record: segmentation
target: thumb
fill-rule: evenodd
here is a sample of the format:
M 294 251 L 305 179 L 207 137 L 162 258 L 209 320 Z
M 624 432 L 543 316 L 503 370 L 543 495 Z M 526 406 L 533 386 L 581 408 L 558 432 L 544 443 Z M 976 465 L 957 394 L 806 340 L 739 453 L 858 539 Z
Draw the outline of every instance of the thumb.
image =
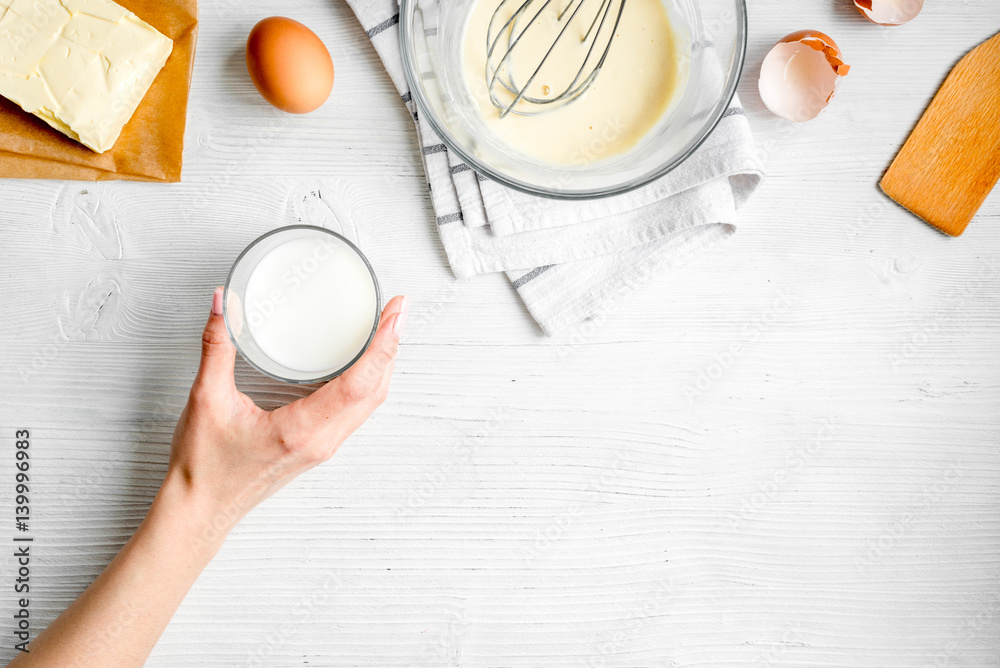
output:
M 203 333 L 201 360 L 196 383 L 208 388 L 217 389 L 235 384 L 234 371 L 236 350 L 230 339 L 223 316 L 223 288 L 217 287 L 213 295 L 212 309 Z

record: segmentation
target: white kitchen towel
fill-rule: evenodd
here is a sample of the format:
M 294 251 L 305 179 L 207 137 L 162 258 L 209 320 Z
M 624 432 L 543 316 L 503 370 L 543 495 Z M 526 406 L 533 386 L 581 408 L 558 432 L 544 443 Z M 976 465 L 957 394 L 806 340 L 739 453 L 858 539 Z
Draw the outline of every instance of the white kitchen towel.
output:
M 548 335 L 574 323 L 609 311 L 617 300 L 661 272 L 735 232 L 737 208 L 753 193 L 764 174 L 743 109 L 736 98 L 706 142 L 677 169 L 648 185 L 624 195 L 588 201 L 562 201 L 528 195 L 505 187 L 479 174 L 447 148 L 427 122 L 420 117 L 403 72 L 399 41 L 399 8 L 397 0 L 348 0 L 415 120 L 438 230 L 452 269 L 457 277 L 464 278 L 484 273 L 505 272 L 533 317 Z

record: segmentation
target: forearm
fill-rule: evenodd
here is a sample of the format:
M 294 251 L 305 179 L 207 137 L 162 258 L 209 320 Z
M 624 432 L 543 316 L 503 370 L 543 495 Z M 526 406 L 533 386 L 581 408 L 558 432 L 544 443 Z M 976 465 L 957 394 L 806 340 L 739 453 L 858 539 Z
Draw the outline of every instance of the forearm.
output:
M 172 616 L 199 575 L 218 550 L 231 524 L 227 517 L 215 518 L 186 492 L 183 482 L 168 475 L 145 520 L 115 558 L 82 595 L 47 628 L 28 648 L 29 652 L 21 654 L 10 664 L 9 668 L 94 668 L 142 666 Z
M 385 398 L 406 316 L 406 299 L 397 296 L 387 304 L 367 352 L 350 369 L 309 396 L 272 412 L 264 412 L 235 387 L 234 370 L 236 353 L 223 319 L 223 289 L 215 290 L 212 308 L 202 339 L 202 361 L 185 408 L 175 429 L 168 474 L 142 525 L 95 582 L 22 653 L 8 668 L 128 668 L 141 666 L 197 577 L 216 553 L 228 533 L 244 514 L 300 473 L 330 458 L 346 437 L 358 427 Z

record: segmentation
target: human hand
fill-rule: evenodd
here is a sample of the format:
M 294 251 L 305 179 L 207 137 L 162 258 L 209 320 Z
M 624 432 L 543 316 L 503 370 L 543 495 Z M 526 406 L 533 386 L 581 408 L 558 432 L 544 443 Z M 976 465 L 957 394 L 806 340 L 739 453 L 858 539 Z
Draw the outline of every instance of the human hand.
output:
M 395 297 L 386 305 L 373 341 L 363 357 L 341 376 L 327 383 L 310 396 L 268 413 L 260 409 L 234 386 L 235 351 L 222 318 L 222 288 L 214 293 L 212 311 L 204 331 L 200 368 L 174 433 L 167 475 L 142 524 L 99 577 L 22 653 L 9 665 L 22 668 L 141 666 L 194 581 L 216 553 L 231 528 L 255 505 L 275 492 L 295 476 L 332 456 L 342 442 L 385 400 L 406 315 L 406 297 Z
M 309 396 L 268 413 L 236 388 L 234 374 L 236 350 L 228 335 L 222 314 L 222 288 L 214 293 L 212 311 L 204 331 L 200 368 L 174 433 L 168 472 L 160 495 L 169 497 L 168 505 L 182 504 L 185 512 L 205 526 L 200 534 L 207 543 L 218 545 L 233 526 L 258 503 L 272 495 L 299 474 L 330 458 L 344 441 L 386 398 L 400 338 L 406 321 L 407 297 L 395 297 L 385 306 L 377 332 L 364 356 L 341 376 L 330 381 Z

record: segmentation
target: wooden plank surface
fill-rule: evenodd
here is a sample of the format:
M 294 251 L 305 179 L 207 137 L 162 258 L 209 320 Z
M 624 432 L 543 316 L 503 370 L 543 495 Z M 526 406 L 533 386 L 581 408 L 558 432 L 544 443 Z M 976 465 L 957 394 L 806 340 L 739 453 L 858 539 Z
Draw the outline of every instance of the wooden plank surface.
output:
M 0 335 L 0 508 L 12 509 L 13 430 L 31 429 L 37 487 L 34 496 L 33 628 L 41 629 L 93 579 L 137 526 L 165 471 L 170 434 L 197 365 L 198 339 L 212 292 L 239 251 L 260 232 L 296 220 L 326 220 L 330 201 L 351 213 L 345 232 L 361 242 L 388 294 L 411 293 L 414 311 L 389 400 L 328 464 L 304 476 L 246 518 L 194 588 L 147 663 L 154 668 L 205 666 L 998 666 L 1000 657 L 1000 198 L 994 193 L 961 239 L 946 239 L 885 198 L 876 183 L 959 56 L 997 30 L 995 0 L 929 4 L 917 21 L 897 29 L 872 26 L 845 1 L 804 3 L 752 0 L 749 58 L 740 91 L 770 175 L 743 213 L 744 227 L 731 241 L 642 289 L 606 319 L 544 338 L 502 276 L 453 281 L 436 235 L 410 119 L 346 4 L 311 0 L 232 2 L 205 0 L 191 102 L 184 182 L 173 186 L 0 181 L 0 274 L 4 296 Z M 255 20 L 274 13 L 291 16 L 311 26 L 330 46 L 338 76 L 330 104 L 305 118 L 280 115 L 256 96 L 242 62 L 242 43 Z M 804 27 L 835 37 L 853 68 L 829 109 L 812 123 L 793 125 L 767 114 L 755 91 L 760 61 L 777 38 Z M 241 363 L 238 383 L 264 405 L 278 405 L 304 391 L 265 380 Z M 13 559 L 0 559 L 2 660 L 12 657 Z

